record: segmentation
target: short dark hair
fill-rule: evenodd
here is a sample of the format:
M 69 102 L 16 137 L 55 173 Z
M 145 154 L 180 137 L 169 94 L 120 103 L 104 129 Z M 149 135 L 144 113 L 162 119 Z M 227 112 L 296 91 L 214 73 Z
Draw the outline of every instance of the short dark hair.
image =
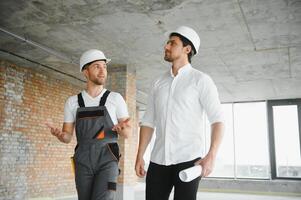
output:
M 171 32 L 170 37 L 175 36 L 179 37 L 182 42 L 184 47 L 187 47 L 185 46 L 189 45 L 191 46 L 191 50 L 188 54 L 188 59 L 189 63 L 191 63 L 191 59 L 193 55 L 194 56 L 196 52 L 195 48 L 191 41 L 189 40 L 185 37 L 177 33 L 172 33 Z

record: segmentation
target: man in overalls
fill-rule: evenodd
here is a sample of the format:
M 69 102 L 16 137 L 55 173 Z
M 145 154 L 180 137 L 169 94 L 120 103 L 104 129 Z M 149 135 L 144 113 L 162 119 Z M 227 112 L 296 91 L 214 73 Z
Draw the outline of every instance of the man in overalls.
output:
M 106 58 L 102 51 L 94 49 L 84 52 L 80 59 L 80 69 L 87 80 L 87 88 L 77 95 L 69 97 L 65 104 L 64 113 L 64 121 L 62 130 L 59 129 L 48 123 L 51 133 L 58 138 L 62 143 L 70 143 L 75 128 L 77 140 L 77 145 L 75 149 L 74 159 L 75 169 L 75 181 L 79 200 L 112 200 L 115 198 L 117 178 L 119 173 L 118 164 L 120 155 L 117 140 L 119 135 L 126 138 L 131 134 L 131 128 L 126 103 L 120 94 L 115 92 L 111 92 L 103 87 L 107 77 L 107 63 L 111 60 Z

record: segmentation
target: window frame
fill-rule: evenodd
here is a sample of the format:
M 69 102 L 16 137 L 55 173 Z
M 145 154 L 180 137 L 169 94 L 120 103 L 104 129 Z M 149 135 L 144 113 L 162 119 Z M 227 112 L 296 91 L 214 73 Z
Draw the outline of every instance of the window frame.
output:
M 290 180 L 301 180 L 301 178 L 297 177 L 296 178 L 292 177 L 283 177 L 277 176 L 276 152 L 275 142 L 274 123 L 273 106 L 297 105 L 298 117 L 299 133 L 299 137 L 300 151 L 301 153 L 301 99 L 286 99 L 284 100 L 267 100 L 267 115 L 268 125 L 269 145 L 270 157 L 271 175 L 271 179 L 273 180 L 277 179 Z

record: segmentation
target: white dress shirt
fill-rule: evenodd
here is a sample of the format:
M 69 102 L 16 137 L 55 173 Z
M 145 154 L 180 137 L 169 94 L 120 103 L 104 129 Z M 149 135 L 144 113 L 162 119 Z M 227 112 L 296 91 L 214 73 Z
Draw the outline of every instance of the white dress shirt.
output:
M 206 74 L 194 69 L 189 63 L 179 69 L 178 73 L 175 77 L 171 70 L 165 73 L 158 79 L 154 83 L 148 98 L 148 102 L 145 114 L 140 124 L 142 126 L 147 126 L 152 128 L 156 128 L 156 140 L 151 155 L 151 161 L 158 164 L 167 165 L 176 164 L 192 160 L 198 157 L 203 157 L 204 151 L 203 124 L 203 113 L 205 110 L 210 123 L 223 122 L 223 115 L 216 86 L 210 77 Z
M 118 124 L 118 119 L 123 118 L 128 118 L 129 116 L 126 103 L 123 98 L 119 93 L 113 92 L 111 91 L 106 101 L 105 106 L 106 107 L 114 125 Z M 68 98 L 65 104 L 64 111 L 64 122 L 71 123 L 75 122 L 77 108 L 79 108 L 77 95 L 75 95 Z M 99 95 L 95 97 L 91 97 L 84 89 L 82 92 L 82 96 L 86 107 L 100 106 L 99 105 L 100 100 L 104 93 L 105 93 L 106 89 L 103 89 Z

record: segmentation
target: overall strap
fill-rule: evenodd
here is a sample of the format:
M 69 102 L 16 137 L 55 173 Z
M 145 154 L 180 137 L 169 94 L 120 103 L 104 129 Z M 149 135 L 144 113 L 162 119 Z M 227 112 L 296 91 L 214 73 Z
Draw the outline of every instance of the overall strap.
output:
M 110 92 L 109 90 L 106 90 L 102 97 L 101 97 L 100 101 L 99 106 L 104 106 L 106 102 L 108 96 Z
M 84 100 L 83 101 L 82 93 L 80 93 L 76 96 L 78 96 L 78 103 L 80 107 L 85 107 Z

